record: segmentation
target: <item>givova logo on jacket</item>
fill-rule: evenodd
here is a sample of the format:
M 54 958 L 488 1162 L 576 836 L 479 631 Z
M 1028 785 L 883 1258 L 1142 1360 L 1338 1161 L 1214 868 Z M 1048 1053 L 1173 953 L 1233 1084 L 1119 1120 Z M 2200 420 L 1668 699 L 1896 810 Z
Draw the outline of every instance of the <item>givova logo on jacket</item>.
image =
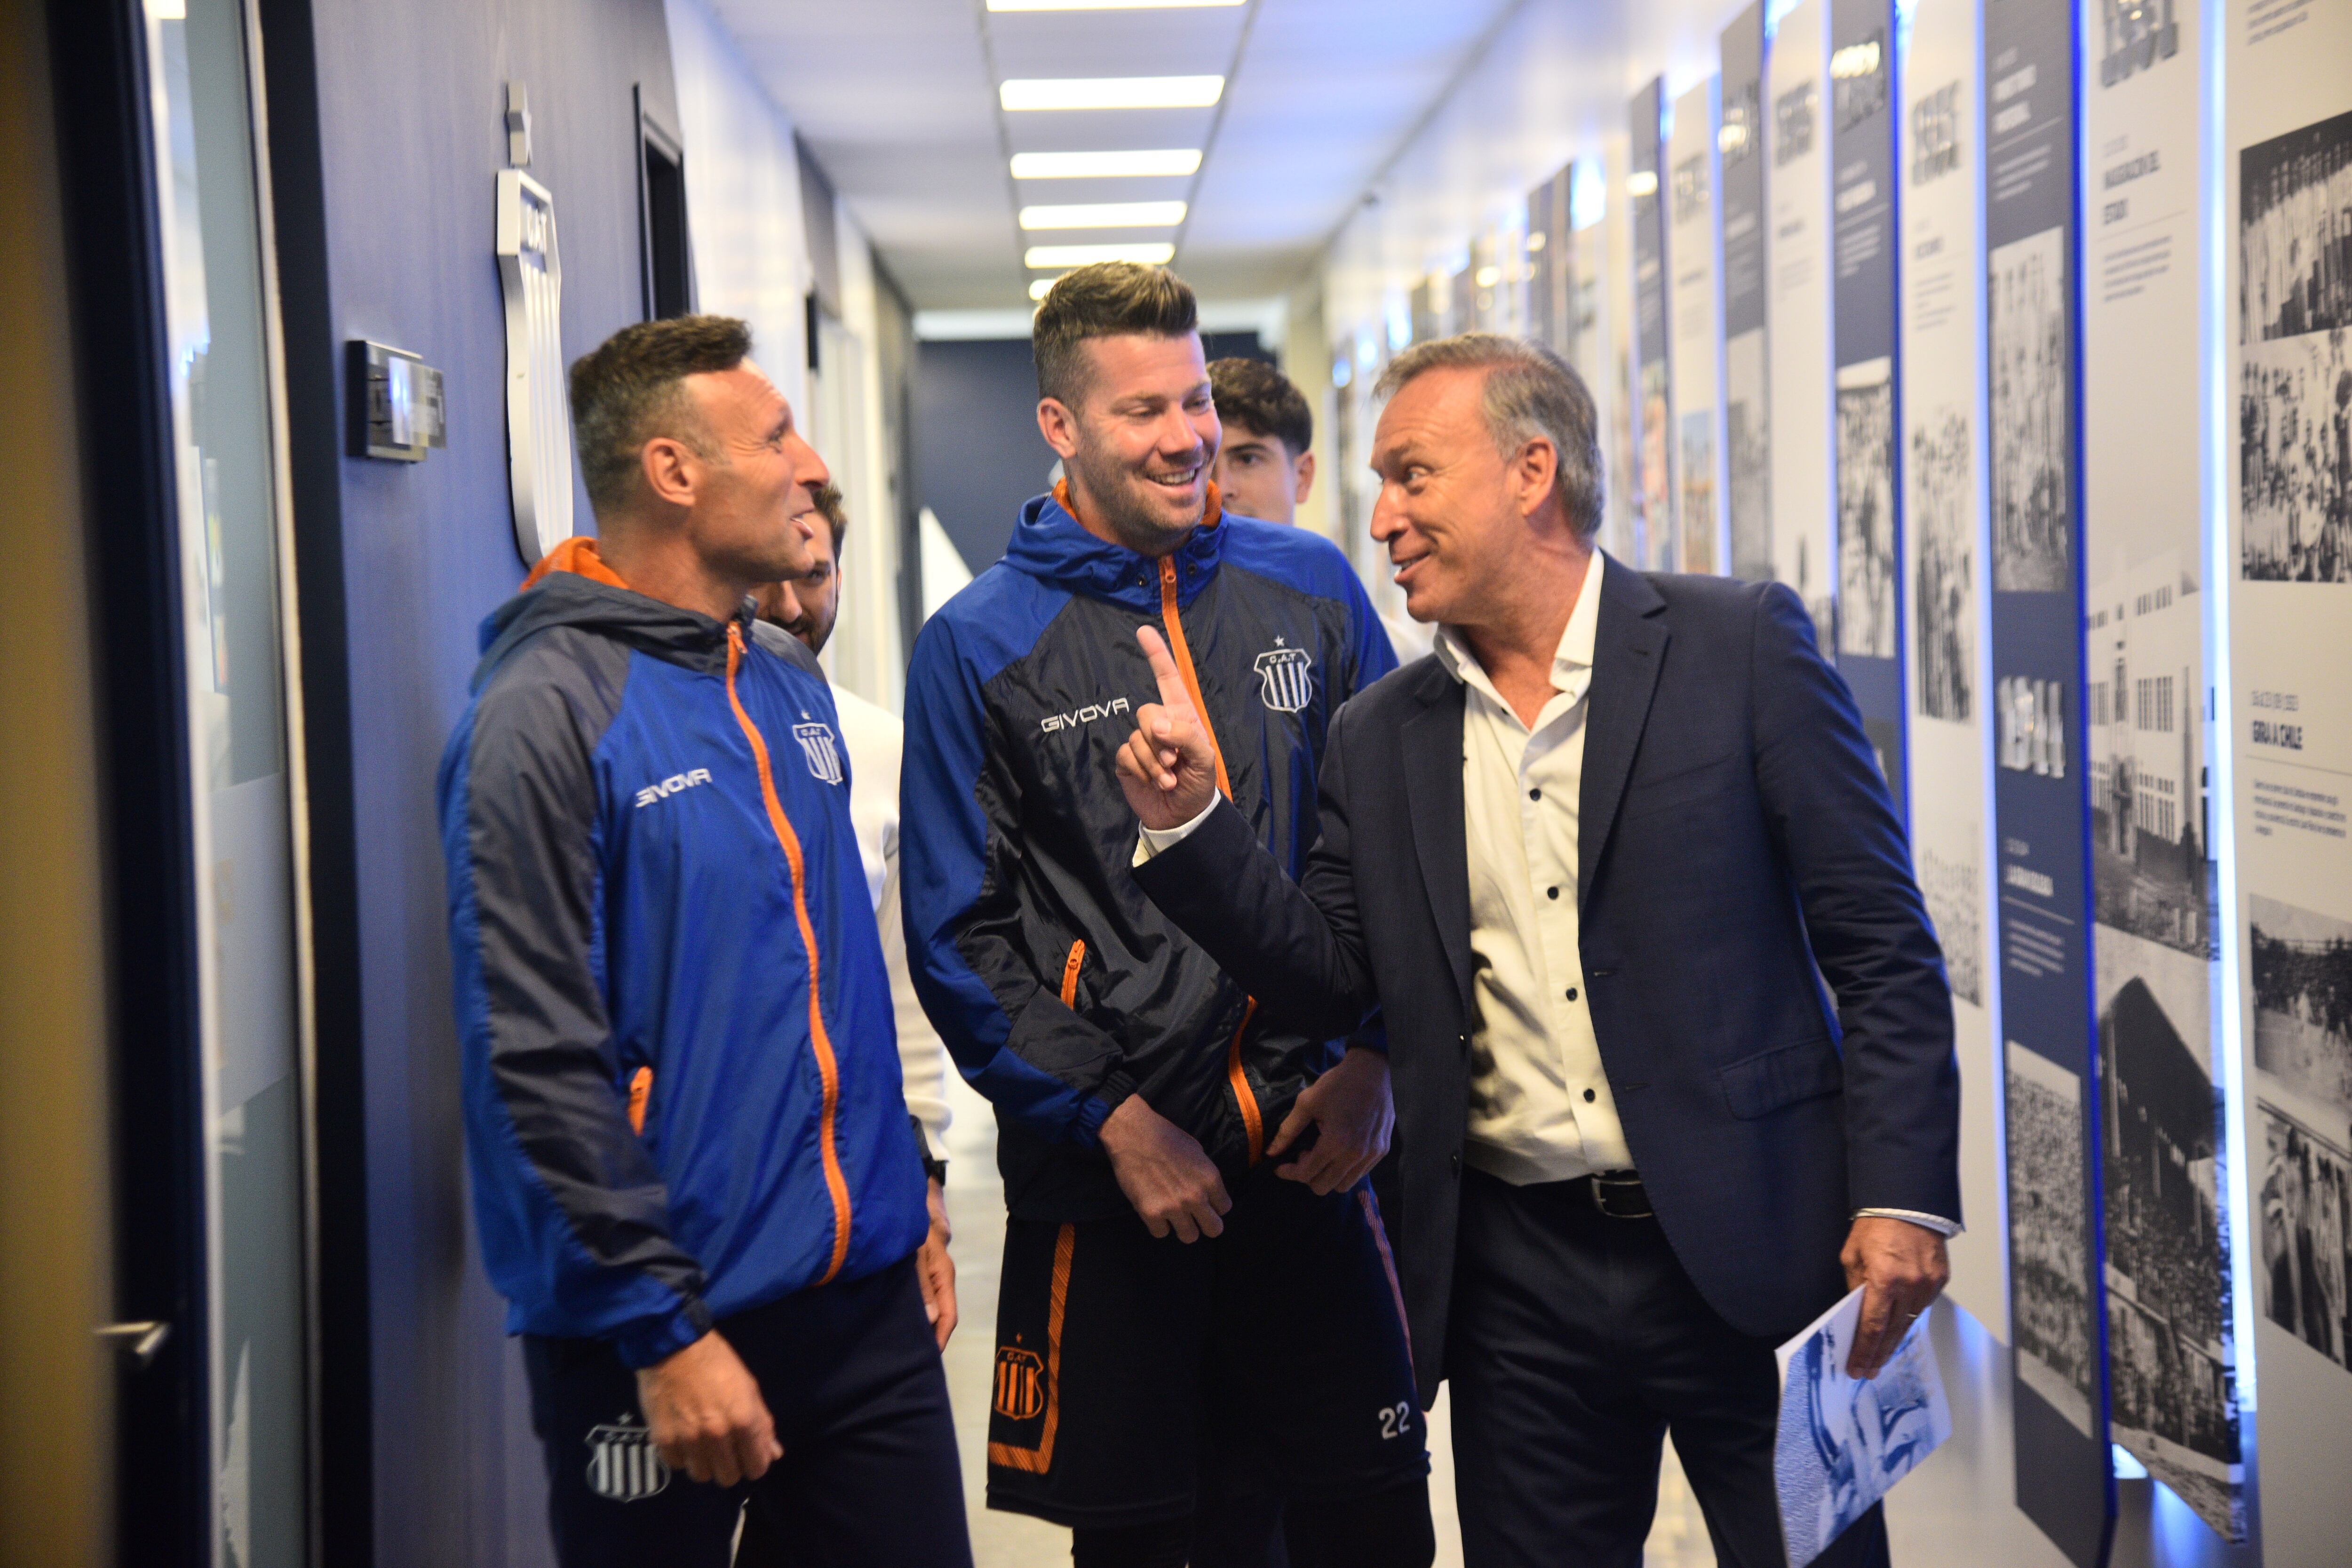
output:
M 1307 650 L 1286 646 L 1283 638 L 1277 637 L 1276 648 L 1257 657 L 1253 665 L 1261 680 L 1261 697 L 1265 706 L 1274 711 L 1288 713 L 1301 711 L 1313 699 L 1312 657 Z
M 835 734 L 827 725 L 817 721 L 794 725 L 793 732 L 802 750 L 809 771 L 814 777 L 825 784 L 841 784 L 844 776 Z
M 590 1458 L 586 1475 L 591 1490 L 600 1497 L 623 1503 L 646 1500 L 666 1489 L 672 1473 L 652 1445 L 648 1430 L 631 1414 L 624 1414 L 616 1423 L 592 1427 L 586 1438 Z

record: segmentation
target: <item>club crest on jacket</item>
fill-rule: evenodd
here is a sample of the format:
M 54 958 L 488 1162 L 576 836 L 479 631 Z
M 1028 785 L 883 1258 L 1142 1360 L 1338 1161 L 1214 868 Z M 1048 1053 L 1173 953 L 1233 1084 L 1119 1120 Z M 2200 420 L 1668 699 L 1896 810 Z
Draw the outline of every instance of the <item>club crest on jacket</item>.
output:
M 666 1489 L 672 1473 L 652 1446 L 648 1430 L 632 1415 L 624 1415 L 617 1423 L 595 1426 L 587 1434 L 589 1486 L 596 1495 L 614 1501 L 632 1502 L 651 1498 Z
M 817 721 L 796 724 L 792 732 L 801 747 L 809 771 L 814 777 L 827 784 L 841 784 L 844 776 L 835 734 L 828 725 Z
M 1261 680 L 1261 699 L 1269 710 L 1286 713 L 1301 711 L 1311 701 L 1313 694 L 1312 656 L 1305 649 L 1286 646 L 1282 638 L 1277 637 L 1276 647 L 1257 657 L 1253 665 Z

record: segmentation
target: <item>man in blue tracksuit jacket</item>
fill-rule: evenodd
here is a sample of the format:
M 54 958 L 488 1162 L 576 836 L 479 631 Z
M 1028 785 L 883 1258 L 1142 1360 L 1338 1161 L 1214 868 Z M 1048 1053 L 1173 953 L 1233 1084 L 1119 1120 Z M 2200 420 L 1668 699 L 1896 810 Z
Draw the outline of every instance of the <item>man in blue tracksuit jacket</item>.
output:
M 1339 706 L 1395 668 L 1381 623 L 1339 551 L 1309 532 L 1223 514 L 1207 472 L 1220 437 L 1191 289 L 1165 269 L 1115 262 L 1072 270 L 1049 291 L 1034 325 L 1041 431 L 1064 458 L 1067 482 L 1025 505 L 1006 554 L 928 621 L 908 669 L 900 850 L 908 952 L 918 994 L 968 1079 L 995 1104 L 1008 1209 L 988 1451 L 988 1503 L 1071 1527 L 1076 1568 L 1233 1568 L 1267 1563 L 1275 1500 L 1293 1568 L 1420 1568 L 1431 1559 L 1425 1461 L 1402 1318 L 1366 1173 L 1386 1149 L 1390 1104 L 1381 1037 L 1369 1031 L 1349 1049 L 1283 1027 L 1139 894 L 1130 868 L 1137 832 L 1110 762 L 1156 688 L 1135 636 L 1140 626 L 1164 636 L 1221 745 L 1220 783 L 1267 848 L 1301 868 L 1317 829 L 1317 767 Z
M 484 626 L 485 653 L 439 773 L 468 1148 L 486 1266 L 526 1344 L 536 1428 L 547 1453 L 557 1551 L 563 1564 L 726 1564 L 744 1497 L 815 1563 L 970 1563 L 946 1383 L 910 1258 L 928 1231 L 923 1166 L 904 1105 L 884 967 L 849 816 L 846 764 L 827 682 L 801 643 L 750 617 L 752 587 L 806 571 L 824 468 L 772 384 L 750 363 L 743 322 L 690 316 L 630 327 L 572 367 L 571 401 L 601 539 L 567 541 Z

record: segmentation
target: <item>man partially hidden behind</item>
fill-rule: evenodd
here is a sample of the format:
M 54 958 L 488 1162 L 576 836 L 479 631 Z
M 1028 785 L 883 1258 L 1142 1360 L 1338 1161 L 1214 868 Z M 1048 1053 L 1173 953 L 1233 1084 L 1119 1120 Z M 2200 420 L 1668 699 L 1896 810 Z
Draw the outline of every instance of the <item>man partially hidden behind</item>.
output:
M 898 717 L 843 686 L 833 692 L 850 773 L 851 816 L 883 952 L 907 1106 L 917 1121 L 929 1184 L 929 1236 L 918 1256 L 918 1273 L 942 1351 L 957 1323 L 954 1267 L 949 1252 L 950 1229 L 945 1208 L 946 1133 L 950 1113 L 945 1098 L 946 1048 L 915 996 L 907 962 L 900 894 L 898 810 L 904 728 Z M 842 552 L 849 521 L 840 490 L 829 482 L 817 491 L 817 510 L 824 524 L 811 537 L 809 568 L 795 578 L 763 585 L 755 597 L 761 621 L 789 633 L 815 655 L 822 655 L 836 626 L 841 605 Z
M 1007 553 L 927 623 L 909 668 L 902 821 L 906 915 L 918 991 L 968 1079 L 995 1104 L 1008 1207 L 989 1447 L 989 1504 L 1070 1526 L 1080 1568 L 1265 1563 L 1269 1542 L 1232 1538 L 1215 1508 L 1195 1509 L 1235 1489 L 1215 1467 L 1235 1454 L 1262 1455 L 1296 1568 L 1418 1568 L 1432 1559 L 1425 1454 L 1400 1306 L 1365 1174 L 1385 1152 L 1391 1112 L 1378 1037 L 1341 1052 L 1330 1043 L 1361 1020 L 1315 1037 L 1265 1025 L 1263 1006 L 1142 899 L 1127 867 L 1133 823 L 1110 768 L 1130 719 L 1156 690 L 1135 629 L 1164 634 L 1213 732 L 1218 788 L 1280 864 L 1301 868 L 1314 833 L 1316 774 L 1334 712 L 1394 662 L 1360 587 L 1334 547 L 1307 532 L 1224 516 L 1208 471 L 1220 438 L 1190 289 L 1165 269 L 1116 263 L 1076 269 L 1056 282 L 1034 321 L 1041 431 L 1066 465 L 1066 482 L 1025 506 Z
M 806 571 L 824 468 L 749 353 L 749 329 L 725 318 L 688 317 L 628 327 L 572 368 L 572 410 L 600 539 L 566 541 L 484 625 L 485 653 L 439 774 L 469 1157 L 486 1267 L 522 1335 L 562 1563 L 724 1568 L 745 1496 L 811 1562 L 968 1564 L 970 1557 L 946 1384 L 912 1258 L 928 1231 L 922 1168 L 901 1091 L 880 950 L 854 837 L 832 693 L 806 648 L 750 616 L 752 589 Z
M 1153 900 L 1292 1028 L 1343 1027 L 1379 1003 L 1395 1069 L 1404 1284 L 1423 1400 L 1448 1379 L 1464 1556 L 1472 1568 L 1639 1568 L 1668 1429 L 1724 1564 L 1771 1568 L 1786 1563 L 1772 1479 L 1778 1394 L 1774 1348 L 1856 1285 L 1864 1289 L 1850 1371 L 1870 1377 L 1948 1278 L 1944 1237 L 1958 1228 L 1958 1104 L 1948 990 L 1898 821 L 1850 693 L 1815 646 L 1810 618 L 1786 586 L 1630 571 L 1593 547 L 1603 493 L 1591 399 L 1573 371 L 1540 345 L 1477 333 L 1413 346 L 1387 367 L 1372 462 L 1383 486 L 1371 521 L 1416 618 L 1438 625 L 1437 653 L 1352 702 L 1333 727 L 1321 776 L 1320 836 L 1303 876 L 1265 853 L 1250 823 L 1223 802 L 1194 699 L 1150 628 L 1140 629 L 1160 698 L 1138 714 L 1117 765 L 1142 828 L 1135 874 Z M 1847 1568 L 1887 1560 L 1883 1514 L 1874 1507 L 1817 1562 Z
M 1224 436 L 1212 473 L 1228 512 L 1290 526 L 1297 522 L 1297 509 L 1310 497 L 1317 474 L 1311 408 L 1302 391 L 1275 366 L 1256 359 L 1229 356 L 1208 364 L 1217 416 Z M 1431 629 L 1402 615 L 1383 611 L 1380 619 L 1399 658 L 1408 663 L 1433 651 Z

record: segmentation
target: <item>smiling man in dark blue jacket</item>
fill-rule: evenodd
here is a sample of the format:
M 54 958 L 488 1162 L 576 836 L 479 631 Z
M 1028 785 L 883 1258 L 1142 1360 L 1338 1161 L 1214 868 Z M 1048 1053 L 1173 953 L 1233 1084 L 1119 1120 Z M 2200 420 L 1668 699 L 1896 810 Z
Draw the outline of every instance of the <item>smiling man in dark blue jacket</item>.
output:
M 1109 763 L 1155 686 L 1133 637 L 1140 625 L 1164 632 L 1214 730 L 1220 785 L 1283 863 L 1301 868 L 1315 832 L 1317 771 L 1334 712 L 1395 664 L 1379 621 L 1339 551 L 1313 533 L 1223 514 L 1207 472 L 1221 438 L 1189 288 L 1163 268 L 1108 263 L 1060 279 L 1035 319 L 1040 426 L 1069 478 L 1024 508 L 1008 553 L 929 621 L 909 668 L 901 848 L 908 951 L 918 994 L 968 1079 L 996 1105 L 1008 1219 L 989 1450 L 989 1504 L 1071 1525 L 1078 1568 L 1265 1563 L 1271 1511 L 1249 1517 L 1235 1499 L 1282 1498 L 1293 1567 L 1406 1568 L 1430 1561 L 1425 1459 L 1399 1302 L 1366 1173 L 1385 1150 L 1391 1116 L 1386 1062 L 1374 1036 L 1349 1048 L 1265 1023 L 1264 1008 L 1139 895 L 1128 868 L 1133 828 Z
M 753 587 L 807 571 L 824 470 L 774 388 L 748 360 L 749 329 L 727 318 L 688 317 L 629 327 L 572 367 L 573 419 L 602 539 L 567 541 L 488 621 L 472 700 L 445 752 L 440 785 L 472 1185 L 487 1268 L 525 1342 L 536 1429 L 547 1451 L 557 1552 L 562 1563 L 723 1568 L 745 1497 L 814 1561 L 966 1565 L 970 1559 L 945 1381 L 911 1260 L 928 1228 L 924 1173 L 904 1104 L 882 957 L 849 816 L 846 768 L 828 684 L 802 644 L 751 617 Z

